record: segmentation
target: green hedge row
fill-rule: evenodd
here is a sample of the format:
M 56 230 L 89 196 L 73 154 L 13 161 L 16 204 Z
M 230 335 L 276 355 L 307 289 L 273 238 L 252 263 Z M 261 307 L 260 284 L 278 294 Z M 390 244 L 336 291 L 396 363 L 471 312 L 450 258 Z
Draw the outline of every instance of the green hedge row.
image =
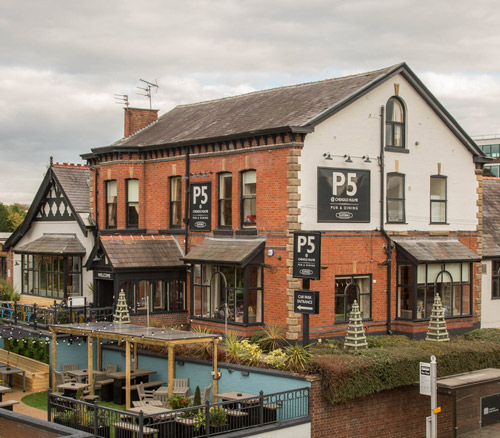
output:
M 11 352 L 48 364 L 49 362 L 49 343 L 46 341 L 39 338 L 33 338 L 13 338 L 12 339 L 4 338 L 4 349 Z
M 340 403 L 386 390 L 415 383 L 419 380 L 419 362 L 430 362 L 431 355 L 435 355 L 437 359 L 438 377 L 447 376 L 490 367 L 500 368 L 500 330 L 494 329 L 475 330 L 462 337 L 453 338 L 451 342 L 441 343 L 422 341 L 411 341 L 401 336 L 392 336 L 368 338 L 370 348 L 359 352 L 348 352 L 337 346 L 329 347 L 329 352 L 325 346 L 317 351 L 310 365 L 310 371 L 321 375 L 324 395 L 333 404 Z

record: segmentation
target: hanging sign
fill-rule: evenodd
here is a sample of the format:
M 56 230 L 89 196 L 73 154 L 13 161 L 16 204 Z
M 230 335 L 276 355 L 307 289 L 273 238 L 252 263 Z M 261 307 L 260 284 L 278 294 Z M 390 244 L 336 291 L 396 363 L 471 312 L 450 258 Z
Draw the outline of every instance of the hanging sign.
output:
M 319 314 L 319 291 L 301 290 L 295 290 L 294 293 L 294 313 L 311 314 Z
M 318 167 L 317 182 L 318 203 L 317 212 L 318 222 L 338 222 L 349 223 L 370 222 L 370 170 L 342 168 L 332 168 Z
M 313 279 L 318 280 L 320 279 L 321 257 L 321 232 L 304 232 L 300 231 L 294 233 L 293 260 L 293 277 L 296 278 Z
M 211 231 L 211 182 L 206 182 L 204 183 L 194 183 L 190 185 L 190 229 L 194 231 Z
M 431 365 L 430 363 L 426 363 L 420 362 L 420 394 L 425 395 L 431 396 Z

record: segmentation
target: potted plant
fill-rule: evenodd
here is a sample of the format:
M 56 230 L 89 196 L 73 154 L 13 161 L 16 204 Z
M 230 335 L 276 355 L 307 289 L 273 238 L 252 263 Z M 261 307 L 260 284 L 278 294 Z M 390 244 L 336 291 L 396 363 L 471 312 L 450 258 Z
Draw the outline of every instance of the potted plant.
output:
M 168 402 L 171 410 L 188 408 L 190 405 L 190 400 L 186 397 L 180 394 L 176 394 L 168 398 Z

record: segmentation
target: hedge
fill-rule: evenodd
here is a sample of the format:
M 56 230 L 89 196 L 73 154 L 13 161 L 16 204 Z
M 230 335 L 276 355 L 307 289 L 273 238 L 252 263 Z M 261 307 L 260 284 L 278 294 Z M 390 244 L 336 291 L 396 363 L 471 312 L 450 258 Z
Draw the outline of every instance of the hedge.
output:
M 4 349 L 11 352 L 48 364 L 49 362 L 49 343 L 45 340 L 38 338 L 28 337 L 30 338 L 4 338 Z
M 500 330 L 494 329 L 475 330 L 462 337 L 453 338 L 450 342 L 442 343 L 426 341 L 411 341 L 404 337 L 396 336 L 379 336 L 368 339 L 371 348 L 356 352 L 350 352 L 338 347 L 323 347 L 317 351 L 310 364 L 310 371 L 321 375 L 324 395 L 333 405 L 382 391 L 413 384 L 419 380 L 419 362 L 429 362 L 431 354 L 437 357 L 438 377 L 442 377 L 491 367 L 500 369 Z

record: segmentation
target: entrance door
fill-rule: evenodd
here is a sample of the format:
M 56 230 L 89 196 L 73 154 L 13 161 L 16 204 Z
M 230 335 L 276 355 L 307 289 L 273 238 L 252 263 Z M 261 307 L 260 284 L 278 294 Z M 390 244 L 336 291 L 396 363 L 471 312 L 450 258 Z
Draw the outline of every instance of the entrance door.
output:
M 111 280 L 107 280 L 95 279 L 96 287 L 96 303 L 98 308 L 107 307 L 112 307 L 114 302 L 114 282 Z

